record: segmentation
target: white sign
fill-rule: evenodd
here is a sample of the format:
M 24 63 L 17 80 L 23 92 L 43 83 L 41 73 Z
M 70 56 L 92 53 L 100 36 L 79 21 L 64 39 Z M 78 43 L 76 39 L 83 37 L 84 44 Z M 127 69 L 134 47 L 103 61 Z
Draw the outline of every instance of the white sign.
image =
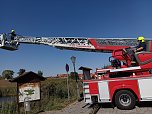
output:
M 23 102 L 26 100 L 24 99 L 28 97 L 29 99 L 29 101 L 38 100 L 40 100 L 40 83 L 39 82 L 37 83 L 27 83 L 19 85 L 19 96 L 18 94 L 19 98 L 19 102 Z

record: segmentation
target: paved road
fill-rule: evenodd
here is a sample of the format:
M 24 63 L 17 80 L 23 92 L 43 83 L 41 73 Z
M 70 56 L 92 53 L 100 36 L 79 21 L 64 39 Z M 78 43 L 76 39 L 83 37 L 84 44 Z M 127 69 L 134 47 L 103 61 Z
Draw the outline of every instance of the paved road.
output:
M 110 104 L 103 105 L 99 110 L 97 113 L 98 114 L 152 114 L 152 102 L 147 102 L 149 103 L 145 102 L 147 103 L 143 103 L 135 107 L 135 109 L 131 110 L 120 110 L 115 107 L 116 108 L 112 108 Z M 51 111 L 40 113 L 41 114 L 89 114 L 91 111 L 91 107 L 90 109 L 88 104 L 87 106 L 84 102 L 84 101 L 80 102 L 76 102 L 59 111 Z
M 84 101 L 80 102 L 75 102 L 71 104 L 65 108 L 61 110 L 57 111 L 50 111 L 39 113 L 42 114 L 89 114 L 89 110 L 90 112 L 91 108 L 89 108 L 89 105 L 86 105 L 84 102 Z
M 152 114 L 152 107 L 136 107 L 135 109 L 131 110 L 120 110 L 116 108 L 112 109 L 114 108 L 100 108 L 100 109 L 97 114 Z

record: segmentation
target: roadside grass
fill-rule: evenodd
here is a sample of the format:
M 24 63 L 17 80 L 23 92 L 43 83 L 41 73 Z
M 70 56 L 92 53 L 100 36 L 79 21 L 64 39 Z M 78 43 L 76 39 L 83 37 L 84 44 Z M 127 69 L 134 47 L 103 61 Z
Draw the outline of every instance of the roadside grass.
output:
M 17 89 L 14 87 L 0 87 L 0 97 L 4 97 L 8 96 L 6 97 L 11 96 L 16 96 L 17 94 L 16 93 Z
M 60 110 L 64 108 L 70 104 L 76 101 L 76 98 L 72 98 L 74 99 L 70 99 L 68 102 L 68 99 L 55 99 L 53 103 L 50 101 L 49 101 L 48 105 L 47 105 L 45 110 L 47 111 L 54 110 Z

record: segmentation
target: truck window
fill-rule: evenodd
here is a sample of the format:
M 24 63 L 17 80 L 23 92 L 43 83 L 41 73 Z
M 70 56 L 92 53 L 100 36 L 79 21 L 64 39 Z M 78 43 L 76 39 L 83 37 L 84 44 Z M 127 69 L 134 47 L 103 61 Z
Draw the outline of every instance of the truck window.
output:
M 111 78 L 124 77 L 128 77 L 132 75 L 132 72 L 125 72 L 127 73 L 121 72 L 115 72 L 117 73 L 109 74 L 110 79 Z

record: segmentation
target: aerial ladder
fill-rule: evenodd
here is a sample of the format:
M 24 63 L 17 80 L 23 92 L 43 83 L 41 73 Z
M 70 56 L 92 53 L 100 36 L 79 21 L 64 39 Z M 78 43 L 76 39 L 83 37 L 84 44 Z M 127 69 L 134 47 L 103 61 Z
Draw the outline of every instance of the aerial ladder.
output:
M 12 41 L 10 38 L 10 34 L 0 34 L 0 48 L 12 51 L 17 50 L 18 50 L 20 44 L 24 43 L 29 44 L 39 44 L 51 46 L 60 49 L 73 50 L 84 51 L 93 52 L 112 53 L 112 55 L 109 59 L 110 62 L 115 62 L 110 58 L 113 58 L 123 62 L 123 65 L 125 68 L 133 66 L 131 64 L 131 58 L 129 54 L 130 49 L 138 44 L 136 38 L 96 38 L 76 37 L 33 37 L 17 35 Z M 151 60 L 152 52 L 152 40 L 148 40 L 147 38 L 146 43 L 147 47 L 147 51 L 143 53 L 139 53 L 135 54 L 136 62 L 136 66 L 140 66 L 140 70 L 142 69 L 147 70 L 152 69 L 152 58 Z
M 14 41 L 11 41 L 10 38 L 10 34 L 0 34 L 0 48 L 13 51 L 18 49 L 19 44 L 23 43 L 34 44 L 41 44 L 50 46 L 55 47 L 61 49 L 76 50 L 83 51 L 100 52 L 106 52 L 110 53 L 114 50 L 125 48 L 127 48 L 131 46 L 137 45 L 136 39 L 132 38 L 95 38 L 77 37 L 35 37 L 23 36 L 19 36 L 19 35 L 14 38 Z

